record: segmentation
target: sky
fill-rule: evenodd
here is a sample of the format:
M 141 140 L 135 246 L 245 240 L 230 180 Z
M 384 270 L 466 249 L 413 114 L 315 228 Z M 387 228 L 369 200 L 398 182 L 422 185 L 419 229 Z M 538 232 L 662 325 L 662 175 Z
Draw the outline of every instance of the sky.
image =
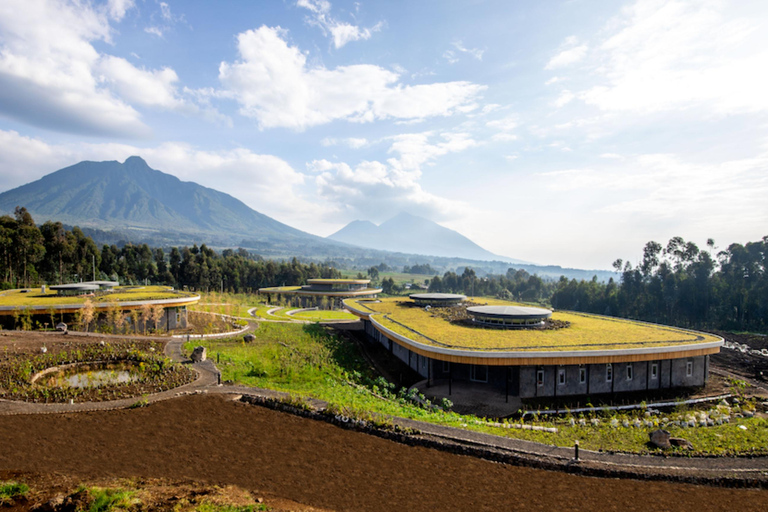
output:
M 231 194 L 255 210 L 310 233 L 326 237 L 353 220 L 384 221 L 402 211 L 427 218 L 458 231 L 494 253 L 531 262 L 592 269 L 610 269 L 613 260 L 639 261 L 645 242 L 680 236 L 703 247 L 710 237 L 719 249 L 768 236 L 768 3 L 763 0 L 570 0 L 539 2 L 503 0 L 334 1 L 318 0 L 108 0 L 1 0 L 0 5 L 0 191 L 8 190 L 80 161 L 124 160 L 133 154 L 143 157 L 152 168 Z

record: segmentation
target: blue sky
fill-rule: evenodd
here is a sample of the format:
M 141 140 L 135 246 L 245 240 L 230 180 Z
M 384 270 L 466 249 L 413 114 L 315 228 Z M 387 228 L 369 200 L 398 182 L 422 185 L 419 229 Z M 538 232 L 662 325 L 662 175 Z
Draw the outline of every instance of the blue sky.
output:
M 713 237 L 719 248 L 768 236 L 768 4 L 762 0 L 706 1 L 429 1 L 353 2 L 308 0 L 216 1 L 113 0 L 109 1 L 3 0 L 0 4 L 0 190 L 10 189 L 82 160 L 121 160 L 139 154 L 154 168 L 232 194 L 256 210 L 311 233 L 327 236 L 356 218 L 379 223 L 404 210 L 458 230 L 494 253 L 544 264 L 607 269 L 617 257 L 636 262 L 646 241 L 681 236 L 702 246 Z

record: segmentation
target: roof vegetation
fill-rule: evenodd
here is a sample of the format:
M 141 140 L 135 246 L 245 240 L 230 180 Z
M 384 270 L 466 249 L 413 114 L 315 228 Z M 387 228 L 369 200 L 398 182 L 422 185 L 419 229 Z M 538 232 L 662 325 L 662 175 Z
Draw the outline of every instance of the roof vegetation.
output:
M 60 296 L 54 291 L 47 291 L 43 294 L 40 289 L 18 289 L 5 291 L 0 293 L 0 307 L 15 307 L 22 308 L 36 306 L 77 305 L 82 304 L 88 299 L 97 307 L 101 304 L 107 304 L 123 302 L 158 300 L 192 297 L 197 295 L 193 293 L 177 291 L 167 286 L 123 286 L 115 288 L 111 291 L 98 292 L 94 295 Z
M 560 351 L 647 348 L 721 341 L 715 336 L 676 328 L 596 315 L 571 312 L 554 312 L 551 319 L 571 323 L 568 328 L 552 330 L 522 329 L 494 329 L 451 322 L 424 308 L 413 306 L 411 301 L 400 298 L 385 298 L 378 302 L 361 299 L 349 299 L 344 302 L 361 311 L 372 311 L 372 317 L 383 326 L 414 341 L 427 345 L 456 349 L 490 351 Z M 493 299 L 477 299 L 477 305 L 522 305 Z

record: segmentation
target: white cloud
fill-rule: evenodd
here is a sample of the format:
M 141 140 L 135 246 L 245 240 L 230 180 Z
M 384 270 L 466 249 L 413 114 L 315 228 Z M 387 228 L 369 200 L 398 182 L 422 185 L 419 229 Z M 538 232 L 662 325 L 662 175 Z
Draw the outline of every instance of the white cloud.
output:
M 625 9 L 607 25 L 604 37 L 595 44 L 591 73 L 598 77 L 597 83 L 578 95 L 587 103 L 608 111 L 632 111 L 643 113 L 699 107 L 718 114 L 768 111 L 768 75 L 765 71 L 765 64 L 768 60 L 768 31 L 764 30 L 765 16 L 745 14 L 738 8 L 748 4 L 710 0 L 697 2 L 679 1 L 640 0 Z
M 88 4 L 65 4 L 51 0 L 7 0 L 0 3 L 0 112 L 5 115 L 34 125 L 73 132 L 136 136 L 146 134 L 149 130 L 139 119 L 139 114 L 129 105 L 101 87 L 93 73 L 93 69 L 98 63 L 100 56 L 91 44 L 92 40 L 110 42 L 110 29 L 106 14 L 95 9 Z
M 703 237 L 709 236 L 729 240 L 737 238 L 761 236 L 768 213 L 768 153 L 762 153 L 754 157 L 710 163 L 686 161 L 674 155 L 662 154 L 646 154 L 626 159 L 616 164 L 602 164 L 598 167 L 547 172 L 538 174 L 550 190 L 585 196 L 596 195 L 601 200 L 593 204 L 594 213 L 614 217 L 628 223 L 632 218 L 639 222 L 652 222 L 658 225 L 656 229 L 666 235 L 672 225 L 674 230 L 678 224 L 684 224 L 686 232 Z
M 578 44 L 578 40 L 574 36 L 570 36 L 563 43 L 558 53 L 549 60 L 545 67 L 548 70 L 552 70 L 570 66 L 583 60 L 587 56 L 588 46 L 585 44 Z
M 321 143 L 323 146 L 346 145 L 353 149 L 357 149 L 370 145 L 369 141 L 365 138 L 352 138 L 354 137 L 340 139 L 327 137 L 322 140 Z
M 571 102 L 575 97 L 575 96 L 571 91 L 567 90 L 562 90 L 559 95 L 557 99 L 553 102 L 553 106 L 557 108 L 561 108 Z
M 121 21 L 125 15 L 127 11 L 136 6 L 134 0 L 109 0 L 107 4 L 108 9 L 110 17 L 116 21 Z
M 350 42 L 370 39 L 374 33 L 380 31 L 383 25 L 381 22 L 370 28 L 364 28 L 345 22 L 339 21 L 330 15 L 331 4 L 327 1 L 323 0 L 297 0 L 297 6 L 307 9 L 312 12 L 313 16 L 308 18 L 310 24 L 320 27 L 326 34 L 330 33 L 336 50 Z
M 555 76 L 546 81 L 545 84 L 547 86 L 552 85 L 556 83 L 561 82 L 565 80 L 563 77 Z
M 455 63 L 459 61 L 458 54 L 467 54 L 477 60 L 481 60 L 485 51 L 477 48 L 468 48 L 464 46 L 461 40 L 458 40 L 451 43 L 453 48 L 445 51 L 443 57 L 451 64 Z
M 518 140 L 518 136 L 513 132 L 518 128 L 519 124 L 517 115 L 509 115 L 507 117 L 490 121 L 486 123 L 486 126 L 496 131 L 496 133 L 492 135 L 492 140 L 506 142 Z
M 399 74 L 378 66 L 361 64 L 328 69 L 321 66 L 311 68 L 307 66 L 306 57 L 298 48 L 289 46 L 284 39 L 286 32 L 280 28 L 263 27 L 238 34 L 238 48 L 241 59 L 233 63 L 221 62 L 218 76 L 229 93 L 240 103 L 240 113 L 258 120 L 260 127 L 288 127 L 301 130 L 307 127 L 328 123 L 336 119 L 343 119 L 355 122 L 368 122 L 385 118 L 418 119 L 435 116 L 444 116 L 476 108 L 475 100 L 486 87 L 466 82 L 452 82 L 405 86 L 398 83 Z
M 173 21 L 174 19 L 173 15 L 171 14 L 171 10 L 169 5 L 168 4 L 164 2 L 160 2 L 161 15 L 163 19 L 169 21 Z
M 151 147 L 139 147 L 131 145 L 110 143 L 98 144 L 49 144 L 41 140 L 20 135 L 16 132 L 0 130 L 0 168 L 5 169 L 0 175 L 0 190 L 7 190 L 37 179 L 56 170 L 84 160 L 100 161 L 109 160 L 124 161 L 128 156 L 137 155 L 145 159 L 151 167 L 176 176 L 185 181 L 192 181 L 232 195 L 256 210 L 294 225 L 312 226 L 313 218 L 326 209 L 323 205 L 308 201 L 296 190 L 305 182 L 305 176 L 292 168 L 287 162 L 273 155 L 258 154 L 244 148 L 214 151 L 198 149 L 186 143 L 170 142 Z
M 150 106 L 157 106 L 168 109 L 175 109 L 183 106 L 184 102 L 178 98 L 175 83 L 179 81 L 175 71 L 167 67 L 159 70 L 153 70 L 139 69 L 123 58 L 111 56 L 104 56 L 99 63 L 99 69 L 104 75 L 107 81 L 113 86 L 113 90 L 126 100 L 134 104 Z
M 310 171 L 318 174 L 315 180 L 319 195 L 336 208 L 333 217 L 341 219 L 360 218 L 381 221 L 400 211 L 405 211 L 435 219 L 447 219 L 459 217 L 469 210 L 465 203 L 446 199 L 425 191 L 420 184 L 423 165 L 431 163 L 440 156 L 465 150 L 479 144 L 466 133 L 440 133 L 426 132 L 400 135 L 389 138 L 392 142 L 389 153 L 396 155 L 384 162 L 374 161 L 363 161 L 353 167 L 346 163 L 317 160 L 310 162 L 307 166 Z
M 119 20 L 133 4 L 129 2 L 113 2 L 95 7 L 88 2 L 66 2 L 55 0 L 7 0 L 0 3 L 0 114 L 34 125 L 60 131 L 111 136 L 143 137 L 149 134 L 149 129 L 141 120 L 141 116 L 133 105 L 176 109 L 184 103 L 175 92 L 176 73 L 170 68 L 155 70 L 138 69 L 124 59 L 98 52 L 94 47 L 96 42 L 112 43 L 110 19 Z
M 163 38 L 164 34 L 161 28 L 156 26 L 148 26 L 144 28 L 144 31 L 149 34 L 154 35 L 160 38 Z

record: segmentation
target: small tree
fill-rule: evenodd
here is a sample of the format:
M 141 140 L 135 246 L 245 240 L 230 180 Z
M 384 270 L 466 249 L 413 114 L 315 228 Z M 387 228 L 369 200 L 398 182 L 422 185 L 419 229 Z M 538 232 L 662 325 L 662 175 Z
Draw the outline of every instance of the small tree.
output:
M 143 325 L 143 332 L 145 336 L 147 333 L 147 325 L 152 317 L 152 305 L 146 303 L 141 306 L 140 311 L 140 318 Z
M 91 300 L 87 299 L 84 303 L 82 308 L 79 311 L 79 319 L 81 324 L 87 333 L 88 332 L 91 321 L 93 321 L 95 314 L 95 309 L 93 304 Z
M 134 309 L 129 314 L 131 321 L 133 325 L 135 335 L 138 331 L 139 313 L 139 311 L 135 309 Z
M 150 315 L 153 323 L 153 327 L 155 331 L 159 331 L 158 325 L 159 321 L 163 318 L 164 312 L 164 307 L 159 304 L 151 306 Z

